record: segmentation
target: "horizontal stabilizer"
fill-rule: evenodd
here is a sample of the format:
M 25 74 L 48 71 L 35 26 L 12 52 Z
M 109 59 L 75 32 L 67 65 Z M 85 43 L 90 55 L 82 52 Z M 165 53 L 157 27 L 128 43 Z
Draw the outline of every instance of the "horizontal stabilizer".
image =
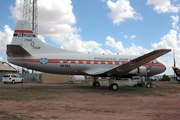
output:
M 31 56 L 31 54 L 26 51 L 22 46 L 18 45 L 7 45 L 7 55 L 10 57 L 24 57 Z

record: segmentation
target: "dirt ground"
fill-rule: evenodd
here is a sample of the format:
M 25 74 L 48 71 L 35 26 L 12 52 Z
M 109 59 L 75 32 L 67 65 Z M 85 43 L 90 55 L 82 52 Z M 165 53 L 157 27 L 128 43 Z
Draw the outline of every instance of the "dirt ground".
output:
M 6 84 L 0 83 L 0 120 L 179 120 L 180 116 L 180 84 L 176 83 L 171 84 L 167 82 L 156 82 L 154 83 L 160 87 L 147 88 L 141 87 L 127 87 L 124 82 L 119 82 L 119 91 L 110 91 L 105 83 L 101 88 L 94 88 L 89 84 L 46 84 L 34 83 L 12 84 Z

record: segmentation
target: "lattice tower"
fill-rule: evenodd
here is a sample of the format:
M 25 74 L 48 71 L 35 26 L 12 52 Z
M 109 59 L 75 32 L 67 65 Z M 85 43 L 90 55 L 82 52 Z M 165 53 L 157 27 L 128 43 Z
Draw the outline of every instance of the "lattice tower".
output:
M 37 5 L 37 0 L 24 0 L 23 11 L 23 17 L 22 15 L 23 18 L 21 19 L 25 20 L 29 20 L 30 21 L 32 25 L 32 29 L 37 36 L 38 34 L 38 14 L 37 16 L 38 12 Z

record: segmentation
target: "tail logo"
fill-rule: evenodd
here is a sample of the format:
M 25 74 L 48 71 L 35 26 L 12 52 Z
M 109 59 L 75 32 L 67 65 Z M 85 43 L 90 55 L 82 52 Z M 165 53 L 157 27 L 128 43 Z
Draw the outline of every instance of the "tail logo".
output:
M 34 49 L 40 49 L 42 47 L 38 46 L 35 46 L 35 42 L 33 40 L 31 43 L 31 47 Z
M 33 32 L 32 30 L 15 30 L 14 32 L 14 36 L 17 37 L 36 37 L 36 36 Z

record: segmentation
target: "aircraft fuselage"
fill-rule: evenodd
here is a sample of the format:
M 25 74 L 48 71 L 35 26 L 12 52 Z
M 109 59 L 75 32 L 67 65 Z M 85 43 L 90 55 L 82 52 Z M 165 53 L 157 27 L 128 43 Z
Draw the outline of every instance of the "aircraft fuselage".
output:
M 60 53 L 58 54 L 37 54 L 32 56 L 26 57 L 18 57 L 14 58 L 8 57 L 8 61 L 12 63 L 26 68 L 33 69 L 44 72 L 59 74 L 84 75 L 88 75 L 96 72 L 96 74 L 100 74 L 102 76 L 107 76 L 109 75 L 101 74 L 101 72 L 107 71 L 120 65 L 124 64 L 137 57 L 137 56 L 116 55 L 95 55 L 91 54 L 71 53 Z M 164 65 L 158 62 L 152 64 L 152 66 L 148 73 L 148 75 L 152 75 L 157 74 L 164 72 L 166 68 L 165 67 Z M 148 67 L 150 63 L 146 63 L 148 64 L 143 65 L 144 67 Z M 121 76 L 121 73 L 119 73 L 119 76 Z

